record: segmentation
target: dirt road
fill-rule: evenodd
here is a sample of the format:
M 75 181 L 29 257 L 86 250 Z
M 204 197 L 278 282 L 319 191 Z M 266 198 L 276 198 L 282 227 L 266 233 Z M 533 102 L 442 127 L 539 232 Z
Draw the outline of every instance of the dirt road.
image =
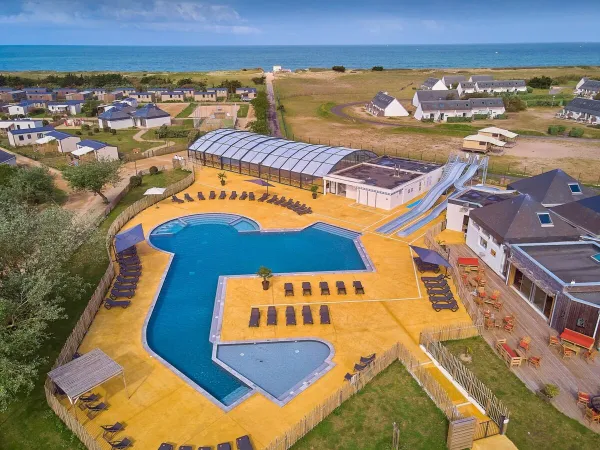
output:
M 274 90 L 273 86 L 274 74 L 270 72 L 266 73 L 267 94 L 269 102 L 269 108 L 268 117 L 269 125 L 271 130 L 271 134 L 276 137 L 282 137 L 282 136 L 277 118 L 276 104 Z

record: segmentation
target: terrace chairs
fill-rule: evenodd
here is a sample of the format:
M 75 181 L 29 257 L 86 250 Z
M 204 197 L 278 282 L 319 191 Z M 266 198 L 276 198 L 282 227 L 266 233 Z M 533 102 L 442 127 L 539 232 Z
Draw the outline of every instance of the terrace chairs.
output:
M 184 195 L 184 199 L 189 202 L 193 202 L 195 200 L 188 194 L 190 193 L 185 193 Z
M 548 344 L 550 347 L 555 346 L 561 346 L 561 343 L 559 338 L 560 337 L 551 335 L 549 338 L 549 344 Z
M 542 357 L 540 356 L 530 356 L 527 361 L 529 365 L 531 365 L 537 369 L 538 367 L 539 369 L 541 365 Z
M 116 424 L 110 425 L 100 425 L 103 430 L 103 438 L 108 441 L 109 440 L 113 438 L 118 432 L 123 430 L 125 426 L 119 422 L 114 423 Z
M 248 196 L 247 192 L 245 191 L 243 191 L 239 198 L 239 200 L 245 200 Z
M 312 295 L 312 290 L 311 283 L 309 282 L 302 282 L 302 286 L 303 296 L 306 295 Z
M 231 200 L 235 200 L 237 197 L 237 193 L 234 189 L 231 194 L 229 198 Z
M 497 301 L 499 299 L 500 295 L 500 291 L 498 290 L 494 290 L 490 296 L 490 299 Z
M 92 393 L 88 395 L 83 395 L 79 397 L 79 400 L 85 403 L 95 402 L 97 401 L 101 398 L 100 395 L 99 395 L 95 393 Z
M 251 443 L 250 439 L 248 435 L 243 435 L 245 436 L 238 437 L 236 440 L 236 445 L 238 450 L 253 450 L 254 448 Z
M 276 306 L 269 306 L 267 312 L 267 325 L 277 325 L 277 311 L 275 307 Z
M 216 195 L 215 191 L 210 191 L 209 198 L 211 200 L 212 200 L 216 199 Z
M 340 295 L 346 295 L 347 293 L 345 285 L 346 284 L 342 281 L 336 281 L 337 294 Z
M 448 291 L 448 293 L 441 295 L 431 295 L 430 294 L 429 299 L 431 303 L 439 303 L 446 302 L 446 303 L 450 302 L 455 301 L 455 300 L 452 293 Z
M 523 358 L 516 352 L 507 344 L 507 340 L 503 338 L 496 341 L 496 348 L 501 357 L 503 358 L 509 367 L 517 367 L 521 365 Z
M 571 358 L 576 355 L 576 352 L 573 350 L 567 347 L 563 346 L 561 346 L 562 350 L 562 355 L 563 359 L 567 358 Z
M 436 312 L 440 312 L 441 310 L 448 309 L 454 312 L 458 311 L 459 307 L 457 302 L 455 301 L 457 300 L 452 299 L 451 301 L 435 302 L 432 303 L 432 307 Z
M 320 291 L 321 291 L 321 295 L 330 295 L 330 290 L 327 281 L 323 281 L 319 283 Z
M 346 373 L 344 377 L 344 380 L 347 381 L 351 381 L 354 376 L 353 374 L 347 373 Z
M 104 307 L 108 310 L 109 310 L 114 307 L 121 307 L 124 309 L 128 308 L 130 306 L 131 302 L 130 300 L 114 300 L 110 298 L 106 298 L 104 302 Z
M 438 265 L 424 262 L 418 257 L 414 257 L 413 259 L 417 267 L 417 270 L 421 273 L 431 271 L 438 273 L 440 269 Z
M 184 203 L 184 200 L 179 199 L 176 195 L 172 195 L 172 202 L 179 203 Z
M 517 347 L 521 348 L 527 352 L 530 348 L 531 338 L 528 336 L 524 336 L 526 337 L 521 338 L 519 343 Z
M 583 353 L 583 357 L 588 363 L 594 361 L 596 356 L 597 356 L 598 352 L 597 350 L 591 349 L 592 350 L 587 350 Z
M 104 403 L 102 402 L 95 405 L 92 405 L 86 404 L 87 410 L 87 415 L 89 419 L 91 419 L 96 415 L 103 411 L 107 410 L 108 406 Z
M 261 197 L 258 200 L 258 202 L 263 202 L 267 200 L 269 196 L 269 194 L 265 193 L 263 193 Z
M 295 310 L 293 306 L 287 306 L 286 309 L 286 325 L 288 326 L 292 325 L 296 325 L 296 315 Z
M 260 321 L 260 310 L 257 308 L 251 308 L 251 313 L 249 321 L 249 327 L 259 327 Z
M 504 330 L 510 333 L 512 333 L 514 330 L 514 322 L 507 322 L 505 323 L 504 324 Z
M 586 406 L 584 418 L 591 424 L 594 423 L 600 423 L 600 413 L 596 413 L 593 409 L 588 406 Z
M 587 393 L 579 391 L 578 393 L 577 406 L 581 405 L 586 406 L 588 406 L 591 400 L 591 397 L 589 393 Z
M 294 296 L 294 292 L 293 285 L 292 283 L 285 283 L 284 286 L 284 296 Z
M 480 296 L 475 296 L 474 299 L 475 303 L 479 306 L 483 306 L 485 303 L 483 299 L 484 298 L 478 297 Z
M 369 355 L 366 357 L 361 356 L 360 361 L 363 364 L 368 364 L 372 363 L 375 359 L 376 355 L 376 353 L 372 353 L 374 354 Z
M 329 309 L 327 305 L 321 305 L 319 310 L 320 318 L 320 323 L 323 324 L 330 324 L 331 322 Z
M 275 195 L 269 199 L 267 201 L 266 199 L 268 196 L 267 194 L 266 198 L 264 193 L 263 198 L 264 196 L 267 203 L 271 204 L 277 201 L 278 201 L 278 199 L 277 195 Z
M 111 447 L 111 449 L 124 449 L 128 448 L 132 445 L 132 441 L 127 438 L 123 439 L 119 441 L 109 442 L 108 443 Z
M 197 194 L 199 200 L 201 200 L 202 201 L 207 199 L 205 198 L 203 193 L 199 191 Z
M 354 281 L 353 282 L 353 286 L 355 290 L 355 294 L 365 294 L 365 291 L 363 286 L 362 285 L 361 281 L 356 280 Z
M 225 191 L 221 191 L 220 196 L 219 194 L 219 199 L 221 200 L 226 199 L 227 195 Z
M 499 311 L 501 311 L 503 307 L 503 302 L 497 301 L 496 301 L 492 303 L 492 307 L 496 310 Z
M 254 201 L 256 200 L 254 192 L 250 192 L 248 195 L 249 199 L 249 201 Z
M 355 364 L 354 366 L 354 370 L 359 372 L 367 368 L 368 366 L 368 364 Z
M 304 325 L 310 324 L 311 325 L 314 323 L 311 309 L 309 305 L 305 305 L 302 307 L 302 311 L 303 321 Z
M 421 277 L 421 279 L 424 283 L 428 281 L 433 282 L 439 281 L 440 282 L 444 280 L 444 276 L 443 274 L 439 274 L 439 275 L 431 277 Z
M 110 295 L 110 299 L 114 300 L 118 298 L 126 298 L 131 299 L 135 294 L 135 290 L 131 289 L 127 290 L 112 289 Z

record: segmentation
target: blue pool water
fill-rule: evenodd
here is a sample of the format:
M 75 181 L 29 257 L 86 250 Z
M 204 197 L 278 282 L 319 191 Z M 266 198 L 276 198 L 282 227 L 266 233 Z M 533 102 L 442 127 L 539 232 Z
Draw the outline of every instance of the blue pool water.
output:
M 412 208 L 417 205 L 421 202 L 421 199 L 417 200 L 407 205 L 407 208 Z
M 314 228 L 309 228 L 296 232 L 241 232 L 257 228 L 255 223 L 246 219 L 237 222 L 231 219 L 208 218 L 201 215 L 178 219 L 159 226 L 150 235 L 150 243 L 159 249 L 175 254 L 147 325 L 146 334 L 147 343 L 152 350 L 216 399 L 225 405 L 230 405 L 249 392 L 249 388 L 236 378 L 215 364 L 211 359 L 212 347 L 209 337 L 219 275 L 235 275 L 254 274 L 260 266 L 269 267 L 275 273 L 286 273 L 355 270 L 365 270 L 364 264 L 352 239 Z M 248 282 L 261 282 L 257 279 Z

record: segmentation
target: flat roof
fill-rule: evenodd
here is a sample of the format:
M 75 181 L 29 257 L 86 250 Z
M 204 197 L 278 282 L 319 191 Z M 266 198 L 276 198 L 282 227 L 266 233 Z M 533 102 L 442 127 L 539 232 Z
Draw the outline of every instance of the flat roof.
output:
M 600 283 L 600 262 L 596 261 L 593 256 L 600 254 L 600 246 L 590 242 L 575 242 L 573 243 L 558 243 L 534 245 L 523 245 L 519 246 L 520 250 L 527 254 L 539 265 L 545 268 L 566 285 L 568 285 L 574 280 L 576 284 L 583 283 Z M 578 297 L 579 293 L 573 295 Z
M 500 202 L 505 200 L 511 196 L 515 196 L 515 191 L 510 190 L 506 191 L 499 190 L 495 191 L 479 190 L 476 188 L 471 188 L 454 198 L 448 199 L 449 203 L 464 205 L 468 204 L 480 206 L 481 207 Z
M 421 176 L 423 173 L 410 172 L 403 170 L 396 171 L 393 167 L 386 167 L 379 165 L 373 165 L 364 163 L 336 172 L 333 175 L 350 178 L 362 181 L 364 185 L 369 185 L 391 190 Z
M 369 164 L 392 168 L 397 167 L 402 170 L 421 173 L 422 174 L 431 172 L 441 167 L 442 165 L 437 163 L 414 160 L 390 156 L 382 156 L 374 160 L 368 162 Z

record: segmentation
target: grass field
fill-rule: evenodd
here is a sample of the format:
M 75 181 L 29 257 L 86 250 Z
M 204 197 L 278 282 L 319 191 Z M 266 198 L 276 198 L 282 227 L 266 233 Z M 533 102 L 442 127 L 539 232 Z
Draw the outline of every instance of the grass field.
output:
M 196 103 L 192 102 L 183 110 L 178 114 L 177 113 L 176 118 L 188 118 L 194 111 L 197 105 Z
M 239 108 L 237 113 L 237 117 L 242 118 L 246 118 L 248 114 L 249 109 L 249 105 L 245 103 L 239 105 Z
M 457 355 L 464 352 L 465 347 L 472 349 L 473 361 L 469 367 L 480 380 L 491 389 L 494 393 L 510 410 L 510 419 L 507 435 L 520 450 L 537 450 L 542 448 L 571 450 L 590 450 L 600 448 L 600 435 L 587 428 L 578 422 L 564 415 L 552 406 L 541 399 L 527 388 L 507 367 L 505 363 L 499 358 L 482 338 L 478 337 L 465 340 L 446 342 L 445 344 L 453 354 Z
M 360 449 L 383 450 L 392 449 L 392 425 L 395 421 L 400 426 L 400 448 L 405 449 L 441 450 L 446 448 L 447 419 L 429 398 L 400 362 L 395 362 L 373 380 L 361 391 L 337 409 L 291 449 L 296 450 L 308 450 L 327 449 L 350 450 Z
M 107 229 L 122 210 L 143 196 L 143 192 L 150 187 L 164 187 L 185 178 L 189 173 L 185 171 L 177 170 L 165 172 L 154 176 L 144 176 L 142 186 L 131 190 L 101 225 L 96 237 L 77 252 L 71 263 L 71 272 L 80 276 L 86 287 L 86 292 L 82 301 L 76 302 L 68 298 L 63 306 L 68 316 L 67 319 L 55 322 L 51 325 L 52 338 L 46 342 L 39 355 L 47 360 L 40 370 L 40 376 L 32 393 L 28 396 L 24 396 L 5 412 L 0 414 L 0 447 L 4 450 L 18 450 L 40 448 L 51 450 L 66 449 L 81 449 L 85 448 L 73 434 L 63 424 L 47 405 L 43 389 L 46 373 L 50 368 L 106 269 L 108 262 L 104 239 Z

